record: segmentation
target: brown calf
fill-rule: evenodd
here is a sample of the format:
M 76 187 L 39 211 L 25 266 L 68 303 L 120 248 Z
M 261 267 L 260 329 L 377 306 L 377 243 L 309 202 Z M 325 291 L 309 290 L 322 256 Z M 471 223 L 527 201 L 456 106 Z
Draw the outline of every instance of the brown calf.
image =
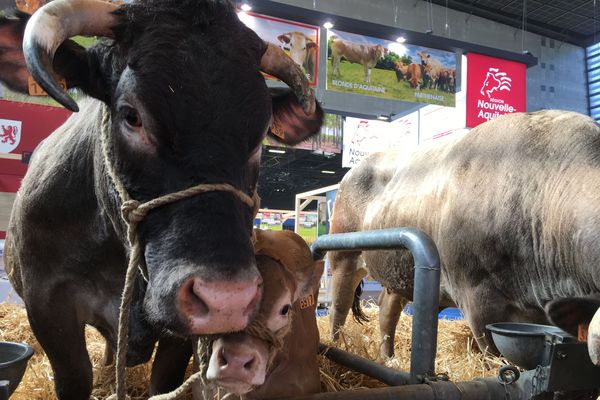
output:
M 416 89 L 420 89 L 422 82 L 422 67 L 418 64 L 412 63 L 407 65 L 402 63 L 398 61 L 395 65 L 397 79 L 398 81 L 402 78 L 410 83 L 411 88 Z
M 257 230 L 256 256 L 259 271 L 263 277 L 263 295 L 257 320 L 273 334 L 283 340 L 280 350 L 267 340 L 253 336 L 249 331 L 233 333 L 220 337 L 212 343 L 211 352 L 206 375 L 209 381 L 234 394 L 243 395 L 247 399 L 258 398 L 262 399 L 318 393 L 320 389 L 319 371 L 316 358 L 319 340 L 315 311 L 320 279 L 323 269 L 323 261 L 313 261 L 309 248 L 301 237 L 289 231 L 274 232 Z M 201 399 L 203 386 L 199 385 L 194 388 L 194 399 Z

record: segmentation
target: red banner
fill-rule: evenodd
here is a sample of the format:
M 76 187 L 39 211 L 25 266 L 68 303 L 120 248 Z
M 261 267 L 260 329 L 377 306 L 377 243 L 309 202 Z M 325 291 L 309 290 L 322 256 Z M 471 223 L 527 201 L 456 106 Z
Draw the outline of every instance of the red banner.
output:
M 526 68 L 525 64 L 473 53 L 468 53 L 467 58 L 467 84 L 466 107 L 466 125 L 471 128 L 501 115 L 509 113 L 526 111 Z
M 39 143 L 63 123 L 71 115 L 70 111 L 60 107 L 55 107 L 26 103 L 0 100 L 0 192 L 16 192 L 22 178 L 25 174 L 27 168 L 26 159 Z

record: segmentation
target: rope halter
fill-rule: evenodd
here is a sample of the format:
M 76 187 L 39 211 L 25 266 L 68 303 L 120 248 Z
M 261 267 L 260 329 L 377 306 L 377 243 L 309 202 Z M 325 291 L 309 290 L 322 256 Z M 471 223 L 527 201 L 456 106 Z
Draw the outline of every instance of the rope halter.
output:
M 110 115 L 107 105 L 102 105 L 102 113 L 101 132 L 100 136 L 104 162 L 107 172 L 119 195 L 121 202 L 121 215 L 127 226 L 127 235 L 130 247 L 129 260 L 120 304 L 116 364 L 116 394 L 109 396 L 106 400 L 126 400 L 126 392 L 125 372 L 128 334 L 129 315 L 135 277 L 138 269 L 146 281 L 148 281 L 148 275 L 143 258 L 142 250 L 137 235 L 138 224 L 147 216 L 150 211 L 161 206 L 204 193 L 218 191 L 223 191 L 231 193 L 253 210 L 254 214 L 258 209 L 260 199 L 255 191 L 252 197 L 227 183 L 207 184 L 201 184 L 173 193 L 156 198 L 143 203 L 132 199 L 118 177 L 111 161 L 112 153 L 108 144 Z M 154 397 L 158 399 L 172 399 L 177 397 Z M 188 382 L 186 381 L 178 390 L 184 388 Z

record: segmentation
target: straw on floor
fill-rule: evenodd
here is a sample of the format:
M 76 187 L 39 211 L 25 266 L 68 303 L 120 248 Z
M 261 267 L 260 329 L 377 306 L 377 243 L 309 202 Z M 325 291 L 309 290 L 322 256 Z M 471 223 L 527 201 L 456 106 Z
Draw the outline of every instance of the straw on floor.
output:
M 436 372 L 445 373 L 454 381 L 469 380 L 480 377 L 495 376 L 499 366 L 507 363 L 504 359 L 483 354 L 479 351 L 465 321 L 439 321 L 438 350 L 436 361 Z M 36 353 L 31 359 L 23 381 L 13 396 L 12 400 L 55 400 L 51 367 L 41 348 L 32 333 L 27 320 L 25 311 L 22 307 L 12 304 L 2 303 L 0 307 L 0 340 L 7 341 L 26 342 L 34 348 Z M 364 310 L 371 320 L 364 325 L 360 325 L 349 319 L 341 334 L 341 340 L 336 346 L 375 361 L 379 356 L 377 319 L 378 307 L 369 303 Z M 323 391 L 336 391 L 385 386 L 377 381 L 342 367 L 320 356 L 321 379 Z M 103 399 L 114 391 L 114 366 L 103 367 L 104 341 L 100 334 L 92 328 L 86 328 L 86 341 L 94 369 L 94 380 L 93 399 Z M 411 317 L 403 314 L 400 320 L 395 339 L 395 357 L 385 362 L 389 366 L 408 371 L 410 362 Z M 150 374 L 150 365 L 146 364 L 127 370 L 128 393 L 133 400 L 145 400 L 149 396 L 147 391 Z M 319 317 L 318 322 L 322 342 L 326 344 L 334 344 L 329 341 L 329 317 Z M 185 399 L 191 400 L 191 395 Z

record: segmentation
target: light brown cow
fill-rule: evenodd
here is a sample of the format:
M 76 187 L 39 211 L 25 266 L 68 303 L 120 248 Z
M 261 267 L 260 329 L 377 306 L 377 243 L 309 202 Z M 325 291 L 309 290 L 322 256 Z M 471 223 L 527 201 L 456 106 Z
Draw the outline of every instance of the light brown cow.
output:
M 371 70 L 384 55 L 388 50 L 381 45 L 370 45 L 354 43 L 337 38 L 335 38 L 330 44 L 332 52 L 332 75 L 341 76 L 340 68 L 341 58 L 343 57 L 348 61 L 352 63 L 357 63 L 363 65 L 364 69 L 364 81 L 367 83 L 371 81 Z
M 426 87 L 433 89 L 437 89 L 439 85 L 439 78 L 445 68 L 442 64 L 438 59 L 434 58 L 428 53 L 422 51 L 417 53 L 417 55 L 421 60 L 421 64 L 423 67 L 423 72 L 426 79 Z
M 263 399 L 311 394 L 320 392 L 320 381 L 317 360 L 319 337 L 315 313 L 320 279 L 323 271 L 323 261 L 313 261 L 309 248 L 301 237 L 290 231 L 273 232 L 257 230 L 257 242 L 256 247 L 258 269 L 263 277 L 263 295 L 257 319 L 275 335 L 283 339 L 283 347 L 278 350 L 265 340 L 253 336 L 246 331 L 223 336 L 214 341 L 206 375 L 209 381 L 234 394 L 243 395 L 247 399 L 258 398 Z M 195 386 L 194 399 L 201 399 L 202 386 Z
M 395 65 L 397 80 L 400 81 L 401 77 L 410 83 L 411 88 L 416 89 L 420 89 L 422 82 L 422 67 L 418 64 L 412 63 L 407 65 L 399 61 L 396 61 Z
M 481 348 L 495 349 L 485 329 L 486 324 L 502 321 L 523 321 L 537 323 L 548 323 L 544 308 L 552 299 L 600 293 L 600 128 L 591 118 L 572 112 L 548 110 L 534 113 L 509 114 L 478 126 L 461 138 L 419 148 L 410 157 L 400 150 L 373 154 L 348 173 L 341 182 L 334 207 L 331 231 L 335 233 L 408 226 L 421 229 L 433 239 L 438 248 L 442 264 L 440 301 L 442 305 L 458 305 L 465 316 Z M 362 254 L 369 273 L 404 302 L 413 296 L 413 259 L 407 251 L 371 251 Z M 329 252 L 333 276 L 332 332 L 343 324 L 351 304 L 355 288 L 365 272 L 359 260 L 360 252 Z M 398 308 L 398 299 L 384 298 L 384 302 Z M 395 325 L 395 321 L 387 321 L 388 328 Z
M 290 50 L 289 56 L 299 65 L 304 68 L 309 80 L 313 80 L 315 76 L 317 53 L 317 44 L 314 39 L 300 32 L 287 32 L 289 33 L 284 33 L 278 36 L 277 40 L 288 45 Z

